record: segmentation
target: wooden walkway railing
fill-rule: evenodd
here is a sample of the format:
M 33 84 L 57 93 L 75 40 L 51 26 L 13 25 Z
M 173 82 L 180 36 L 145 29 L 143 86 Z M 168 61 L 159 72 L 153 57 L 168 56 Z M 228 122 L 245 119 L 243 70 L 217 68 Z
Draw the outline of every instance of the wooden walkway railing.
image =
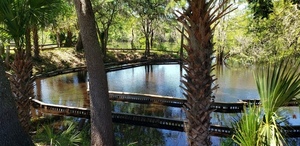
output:
M 120 123 L 131 124 L 135 125 L 151 127 L 156 128 L 172 130 L 177 131 L 184 131 L 185 127 L 184 121 L 182 120 L 169 119 L 160 117 L 146 116 L 129 114 L 112 112 L 112 118 L 113 122 Z M 90 118 L 90 110 L 87 108 L 72 107 L 59 105 L 49 104 L 39 101 L 35 99 L 32 99 L 31 103 L 33 107 L 44 114 L 49 114 L 63 116 L 69 116 L 83 118 Z M 216 136 L 225 137 L 231 136 L 233 133 L 233 128 L 217 125 L 211 125 L 210 130 L 212 136 Z M 289 137 L 300 137 L 300 126 L 290 126 L 288 127 L 282 127 Z
M 148 94 L 133 93 L 125 92 L 109 91 L 109 97 L 111 101 L 118 101 L 135 103 L 146 104 L 155 104 L 174 107 L 183 107 L 184 105 L 187 101 L 186 99 L 178 98 L 167 96 L 156 95 Z M 242 100 L 244 101 L 234 103 L 234 102 L 228 103 L 230 102 L 213 102 L 210 108 L 215 110 L 213 111 L 215 112 L 228 113 L 239 113 L 243 111 L 244 107 L 248 105 L 248 103 L 257 105 L 261 104 L 259 100 Z M 285 106 L 297 106 L 299 102 L 295 101 L 291 101 Z

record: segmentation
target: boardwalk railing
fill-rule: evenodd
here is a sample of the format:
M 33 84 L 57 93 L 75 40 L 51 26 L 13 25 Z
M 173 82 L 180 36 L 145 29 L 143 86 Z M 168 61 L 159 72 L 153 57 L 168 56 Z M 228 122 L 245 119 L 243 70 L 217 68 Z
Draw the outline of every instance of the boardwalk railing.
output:
M 109 97 L 111 101 L 118 101 L 135 103 L 146 104 L 155 104 L 174 107 L 183 107 L 187 101 L 186 99 L 167 96 L 156 95 L 148 94 L 133 93 L 125 92 L 109 91 Z M 259 105 L 261 101 L 257 100 L 243 100 L 245 101 L 237 102 L 213 102 L 210 108 L 215 110 L 213 111 L 215 112 L 228 113 L 239 113 L 243 111 L 244 107 L 248 105 L 248 103 L 251 104 Z M 297 106 L 298 102 L 294 100 L 290 101 L 287 105 L 284 106 Z
M 169 119 L 160 117 L 146 116 L 129 114 L 112 112 L 112 118 L 113 122 L 120 123 L 130 124 L 142 126 L 172 130 L 177 131 L 184 131 L 185 127 L 185 122 L 182 120 Z M 63 116 L 70 116 L 82 118 L 90 118 L 90 110 L 87 108 L 72 107 L 59 105 L 49 104 L 39 101 L 35 99 L 32 99 L 31 103 L 33 107 L 44 114 L 49 114 Z M 210 134 L 213 136 L 228 137 L 232 135 L 233 133 L 233 128 L 217 125 L 211 125 L 210 130 Z M 282 127 L 289 137 L 300 137 L 300 126 L 285 126 L 287 127 Z

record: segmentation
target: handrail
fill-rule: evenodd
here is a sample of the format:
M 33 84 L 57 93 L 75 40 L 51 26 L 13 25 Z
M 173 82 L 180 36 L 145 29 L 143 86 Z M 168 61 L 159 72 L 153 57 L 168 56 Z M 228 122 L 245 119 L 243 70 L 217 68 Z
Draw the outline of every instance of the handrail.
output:
M 154 95 L 150 94 L 135 93 L 123 92 L 113 91 L 109 91 L 109 96 L 110 100 L 115 101 L 127 102 L 145 104 L 155 104 L 174 107 L 184 107 L 187 100 L 182 98 L 178 98 L 169 96 Z M 214 110 L 214 112 L 229 113 L 239 113 L 243 111 L 244 107 L 254 103 L 255 105 L 259 105 L 261 101 L 257 100 L 243 100 L 239 102 L 212 102 L 212 104 L 210 108 Z M 298 102 L 294 100 L 293 100 L 284 106 L 297 106 Z

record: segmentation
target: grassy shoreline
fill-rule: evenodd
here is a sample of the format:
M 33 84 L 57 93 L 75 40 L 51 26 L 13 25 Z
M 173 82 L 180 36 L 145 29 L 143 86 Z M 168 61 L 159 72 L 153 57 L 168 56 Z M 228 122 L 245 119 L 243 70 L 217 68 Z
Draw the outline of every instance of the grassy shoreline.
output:
M 34 74 L 41 73 L 43 73 L 60 69 L 72 68 L 86 66 L 85 55 L 84 57 L 84 52 L 76 52 L 74 48 L 53 48 L 55 49 L 42 50 L 40 53 L 40 58 L 38 59 L 33 59 L 33 65 L 34 63 L 33 72 Z M 143 56 L 144 51 L 142 50 L 109 50 L 107 53 L 107 57 L 105 58 L 105 62 L 112 62 L 127 61 L 137 59 L 141 59 Z M 175 58 L 179 58 L 179 55 L 175 53 L 166 52 L 158 51 L 152 51 L 151 56 L 151 58 L 156 58 L 154 59 L 161 58 L 168 59 Z

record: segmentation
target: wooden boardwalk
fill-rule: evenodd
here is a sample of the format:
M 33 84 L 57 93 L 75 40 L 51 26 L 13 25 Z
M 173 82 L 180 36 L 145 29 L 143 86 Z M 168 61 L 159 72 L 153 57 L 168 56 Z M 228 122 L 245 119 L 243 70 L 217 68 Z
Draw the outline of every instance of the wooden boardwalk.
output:
M 119 113 L 114 113 L 113 111 L 112 116 L 113 122 L 130 124 L 171 130 L 180 131 L 184 131 L 184 121 L 180 120 L 170 119 L 158 117 L 147 116 Z M 164 96 L 145 94 L 118 92 L 110 91 L 110 100 L 115 101 L 129 102 L 145 104 L 157 104 L 167 106 L 178 107 L 182 107 L 186 104 L 186 99 Z M 43 103 L 43 102 L 33 99 L 32 102 L 32 106 L 42 113 L 46 114 L 50 114 L 64 116 L 70 116 L 82 118 L 90 118 L 90 113 L 89 109 L 85 108 L 73 107 L 57 105 Z M 176 64 L 180 63 L 180 60 L 177 59 L 173 60 L 143 60 L 124 62 L 104 64 L 107 72 L 114 71 L 131 68 L 142 66 L 149 66 L 159 64 Z M 246 100 L 239 102 L 235 103 L 215 102 L 211 105 L 211 109 L 214 109 L 214 112 L 231 113 L 240 113 L 243 109 L 248 103 L 257 105 L 261 104 L 259 100 Z M 227 137 L 232 135 L 232 128 L 216 125 L 212 125 L 210 128 L 211 135 L 216 136 Z M 39 78 L 44 77 L 49 77 L 73 72 L 86 71 L 86 67 L 77 67 L 79 68 L 74 68 L 54 71 L 42 74 L 35 75 Z M 300 137 L 300 126 L 293 126 L 291 127 L 282 127 L 289 137 Z M 285 106 L 297 106 L 299 102 L 295 101 L 291 101 Z
M 150 127 L 170 130 L 177 131 L 184 131 L 184 127 L 185 125 L 183 120 L 170 119 L 166 118 L 149 116 L 135 115 L 131 114 L 119 113 L 112 112 L 112 118 L 113 122 L 118 123 L 130 124 L 135 125 Z M 69 116 L 83 118 L 90 118 L 90 110 L 87 108 L 72 107 L 59 105 L 49 104 L 39 101 L 35 99 L 32 99 L 31 103 L 33 107 L 43 114 L 57 115 L 60 116 Z M 211 134 L 215 136 L 220 136 L 224 137 L 229 136 L 232 134 L 232 129 L 230 128 L 216 125 L 212 125 L 210 129 L 211 129 Z
M 109 91 L 109 97 L 111 101 L 118 101 L 134 103 L 147 104 L 155 104 L 174 107 L 183 107 L 187 100 L 182 98 L 178 98 L 167 96 L 156 95 L 148 94 L 133 93 L 125 92 Z M 261 104 L 259 100 L 243 100 L 245 101 L 237 102 L 213 102 L 210 108 L 214 110 L 214 112 L 227 113 L 240 113 L 243 111 L 244 107 L 248 105 L 248 103 L 257 105 Z M 295 101 L 291 101 L 285 106 L 297 106 L 299 102 Z
M 170 119 L 166 118 L 149 116 L 137 115 L 121 113 L 118 113 L 112 112 L 112 118 L 113 122 L 118 123 L 122 123 L 143 126 L 157 128 L 177 131 L 181 131 L 183 132 L 185 128 L 185 121 L 183 120 Z M 32 99 L 31 103 L 33 107 L 44 114 L 47 114 L 63 116 L 69 116 L 83 118 L 90 118 L 90 110 L 87 108 L 72 107 L 59 105 L 49 104 L 39 101 L 35 99 Z M 233 133 L 233 128 L 217 125 L 211 125 L 210 130 L 212 136 L 228 137 L 232 135 Z M 300 126 L 290 126 L 288 127 L 282 127 L 289 137 L 300 137 Z

